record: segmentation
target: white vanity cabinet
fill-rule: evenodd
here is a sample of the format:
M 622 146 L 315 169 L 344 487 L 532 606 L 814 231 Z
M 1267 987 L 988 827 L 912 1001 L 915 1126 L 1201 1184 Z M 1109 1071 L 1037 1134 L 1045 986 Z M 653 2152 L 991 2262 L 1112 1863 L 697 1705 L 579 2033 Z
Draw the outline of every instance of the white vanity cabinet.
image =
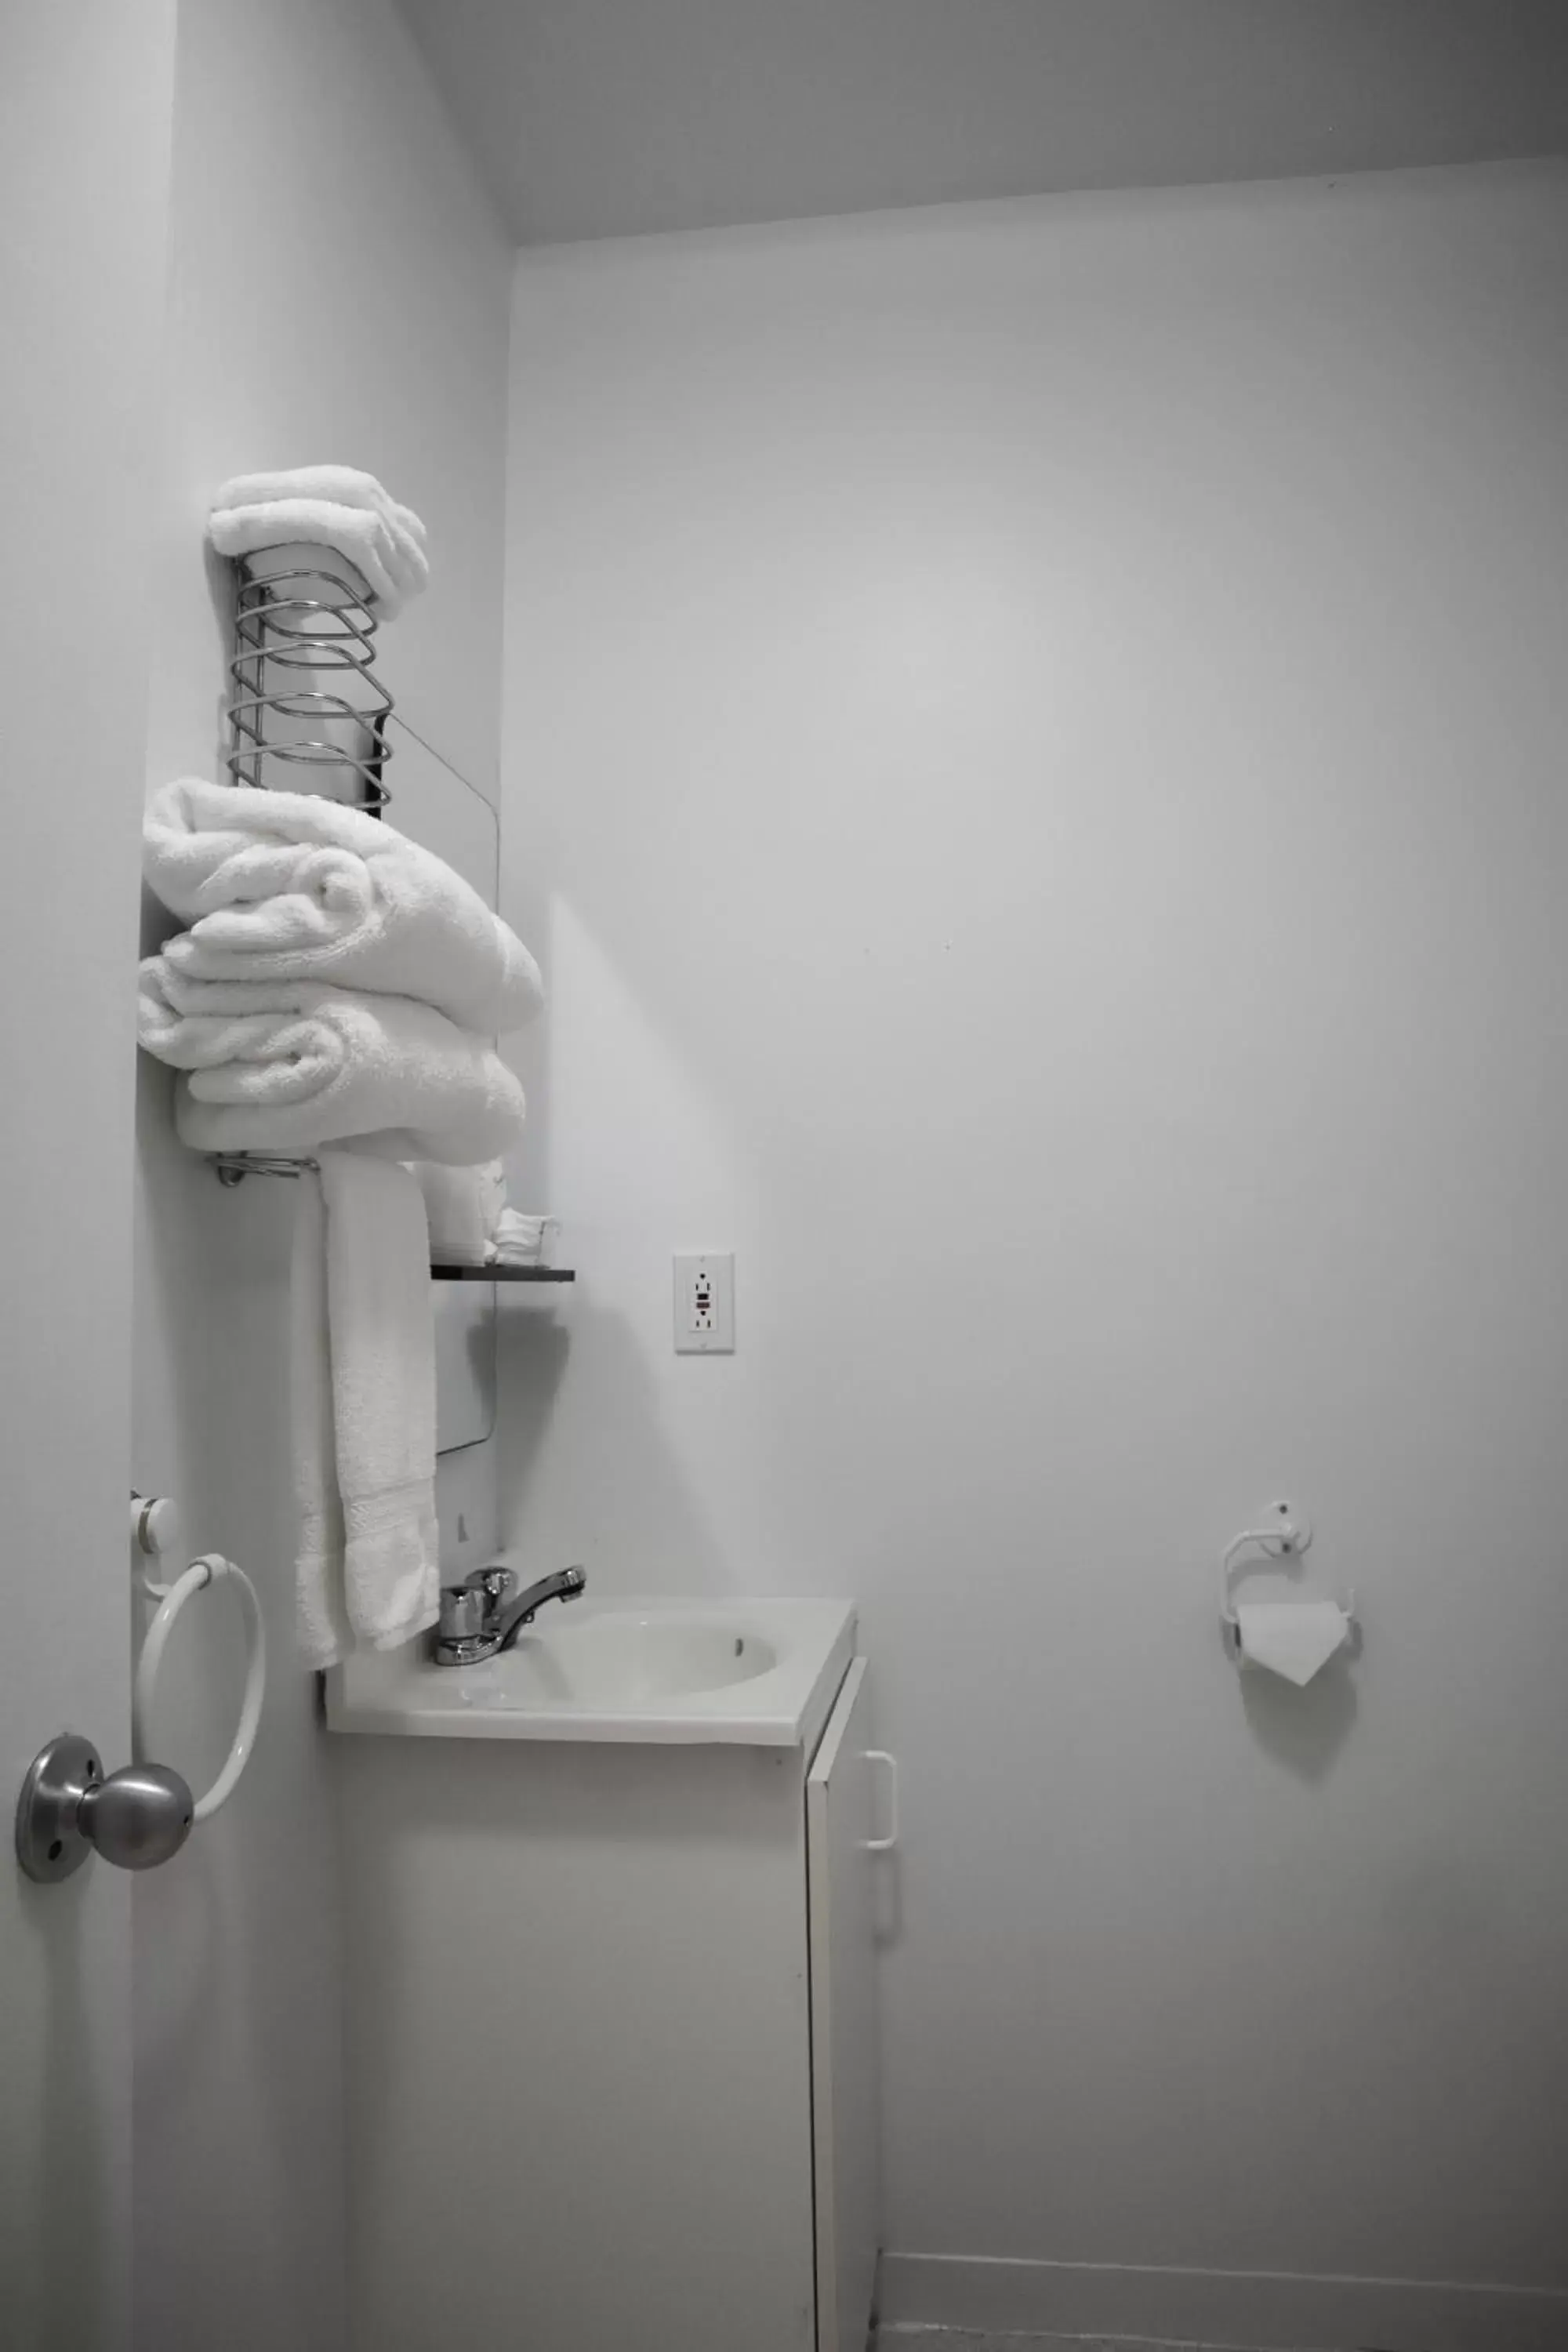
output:
M 873 1834 L 872 1765 L 888 1760 L 872 1747 L 867 1660 L 853 1659 L 806 1779 L 806 1840 L 816 2294 L 816 2352 L 864 2352 L 874 2300 L 879 2247 L 879 2059 L 877 1999 L 874 1855 L 890 1852 L 897 1828 L 879 1839 Z
M 357 1738 L 342 1743 L 349 1875 L 348 2098 L 351 2138 L 351 2302 L 357 2352 L 865 2352 L 877 2254 L 877 2044 L 873 1919 L 876 1855 L 868 1681 L 848 1612 L 789 1745 L 636 1734 Z M 338 1729 L 363 1728 L 340 1693 L 329 1717 Z

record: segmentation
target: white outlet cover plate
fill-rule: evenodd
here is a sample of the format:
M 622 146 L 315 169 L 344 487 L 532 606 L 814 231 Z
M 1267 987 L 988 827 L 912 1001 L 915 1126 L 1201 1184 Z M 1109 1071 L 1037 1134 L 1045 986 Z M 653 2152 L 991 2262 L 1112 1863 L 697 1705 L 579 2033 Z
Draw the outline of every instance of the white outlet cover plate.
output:
M 673 1334 L 676 1353 L 730 1353 L 734 1351 L 734 1257 L 732 1252 L 677 1253 L 674 1258 Z

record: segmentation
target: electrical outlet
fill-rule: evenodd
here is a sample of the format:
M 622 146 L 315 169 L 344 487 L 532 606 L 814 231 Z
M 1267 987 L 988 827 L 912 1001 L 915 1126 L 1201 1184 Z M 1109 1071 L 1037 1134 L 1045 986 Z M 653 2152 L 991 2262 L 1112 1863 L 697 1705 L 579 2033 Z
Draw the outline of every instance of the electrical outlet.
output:
M 734 1351 L 733 1253 L 677 1254 L 674 1259 L 674 1343 L 676 1353 L 715 1353 Z

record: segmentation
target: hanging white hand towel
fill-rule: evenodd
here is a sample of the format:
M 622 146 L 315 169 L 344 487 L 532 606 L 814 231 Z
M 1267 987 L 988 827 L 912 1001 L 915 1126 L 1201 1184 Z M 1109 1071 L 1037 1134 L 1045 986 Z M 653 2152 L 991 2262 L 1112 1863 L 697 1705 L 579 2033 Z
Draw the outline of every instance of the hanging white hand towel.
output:
M 163 950 L 170 967 L 190 980 L 315 980 L 373 993 L 387 992 L 427 1003 L 466 1030 L 504 1034 L 532 1018 L 544 998 L 533 956 L 470 886 L 440 859 L 382 821 L 321 796 L 237 787 L 186 777 L 158 787 L 149 797 L 143 826 L 143 868 L 153 892 L 190 927 Z
M 438 1612 L 438 1539 L 434 1500 L 436 1417 L 433 1308 L 424 1209 L 418 1185 L 403 1167 L 350 1150 L 323 1151 L 320 1175 L 301 1175 L 295 1231 L 291 1300 L 294 1454 L 300 1530 L 297 1558 L 297 1621 L 300 1652 L 310 1667 L 331 1665 L 356 1645 L 383 1648 L 402 1644 L 436 1622 Z
M 426 1006 L 399 997 L 362 995 L 316 982 L 204 982 L 185 980 L 158 956 L 140 967 L 138 1039 L 146 1050 L 182 1071 L 175 1096 L 175 1125 L 183 1141 L 198 1151 L 297 1153 L 344 1140 L 389 1158 L 471 1165 L 495 1158 L 516 1141 L 524 1123 L 524 1100 L 520 1082 L 489 1046 Z

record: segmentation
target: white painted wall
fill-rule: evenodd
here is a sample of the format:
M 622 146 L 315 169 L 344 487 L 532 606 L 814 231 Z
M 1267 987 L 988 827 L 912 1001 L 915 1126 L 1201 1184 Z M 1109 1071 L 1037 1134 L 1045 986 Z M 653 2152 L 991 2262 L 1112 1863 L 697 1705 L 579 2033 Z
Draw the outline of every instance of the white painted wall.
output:
M 0 448 L 9 576 L 0 635 L 0 719 L 6 830 L 5 917 L 0 926 L 5 1125 L 0 1194 L 6 1250 L 0 1438 L 5 1522 L 0 1692 L 0 2334 L 8 2352 L 121 2352 L 130 2340 L 131 1885 L 125 1874 L 93 1862 L 63 1885 L 32 1885 L 14 1866 L 9 1822 L 23 1774 L 44 1742 L 69 1727 L 92 1739 L 111 1770 L 130 1754 L 122 1564 L 130 1384 L 133 1011 L 126 976 L 135 946 L 140 801 L 150 633 L 140 600 L 114 608 L 113 583 L 146 573 L 174 77 L 174 0 L 129 10 L 101 0 L 74 7 L 6 10 L 0 25 Z
M 905 1777 L 904 1932 L 887 1962 L 887 2242 L 907 2252 L 1568 2285 L 1568 1840 L 1566 1328 L 1568 1026 L 1563 930 L 1568 175 L 1555 165 L 1024 205 L 526 256 L 516 278 L 506 668 L 506 910 L 547 955 L 554 992 L 529 1189 L 561 1215 L 583 1282 L 556 1318 L 511 1318 L 508 1531 L 544 1565 L 581 1557 L 597 1586 L 853 1594 Z M 1214 1564 L 1221 1543 L 1276 1491 L 1317 1515 L 1313 1571 L 1362 1589 L 1365 1657 L 1304 1696 L 1241 1685 L 1217 1648 Z M 669 1252 L 736 1247 L 740 1350 L 731 1361 L 671 1355 Z
M 235 469 L 331 458 L 369 467 L 421 512 L 430 528 L 433 586 L 382 638 L 380 667 L 405 719 L 489 792 L 496 777 L 508 248 L 398 17 L 385 0 L 197 0 L 180 10 L 163 476 L 158 569 L 118 583 L 120 594 L 157 620 L 149 775 L 213 772 L 219 753 L 231 584 L 226 567 L 204 562 L 202 526 L 211 489 Z M 261 1733 L 244 1785 L 179 1864 L 136 1888 L 137 2342 L 150 2352 L 339 2352 L 345 2338 L 341 1897 L 334 1758 L 318 1722 L 314 1682 L 294 1667 L 285 1306 L 291 1188 L 257 1179 L 226 1194 L 172 1136 L 167 1073 L 142 1068 L 136 1280 L 139 1374 L 133 1470 L 139 1485 L 182 1497 L 191 1549 L 221 1548 L 248 1566 L 263 1593 L 274 1664 Z M 237 1687 L 237 1628 L 216 1594 L 165 1657 L 165 1752 L 197 1783 L 210 1776 L 229 1738 Z M 469 1454 L 441 1507 L 468 1503 L 474 1550 L 493 1538 L 493 1455 Z

